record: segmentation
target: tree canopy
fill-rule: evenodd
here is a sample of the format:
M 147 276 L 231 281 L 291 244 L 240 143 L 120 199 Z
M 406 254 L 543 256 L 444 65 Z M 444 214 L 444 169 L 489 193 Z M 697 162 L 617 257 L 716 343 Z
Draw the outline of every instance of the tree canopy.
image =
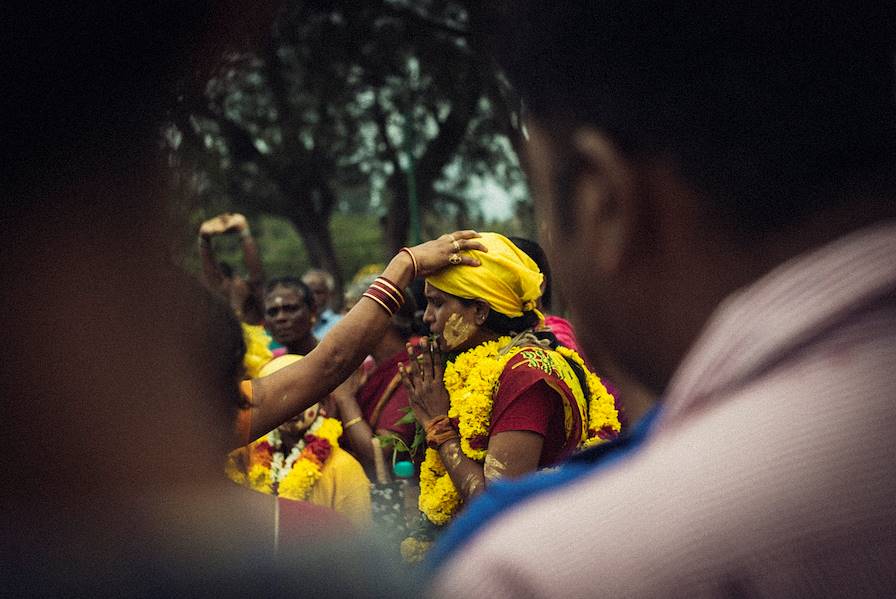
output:
M 417 230 L 431 222 L 460 228 L 475 222 L 485 179 L 518 200 L 525 198 L 525 184 L 513 150 L 518 141 L 517 114 L 502 79 L 485 55 L 475 26 L 480 2 L 451 0 L 407 2 L 397 0 L 307 1 L 289 0 L 278 13 L 264 47 L 251 51 L 227 52 L 201 94 L 183 97 L 164 135 L 179 186 L 206 212 L 236 208 L 248 214 L 276 215 L 290 221 L 303 241 L 310 263 L 342 276 L 329 226 L 334 211 L 378 215 L 386 254 L 414 240 Z

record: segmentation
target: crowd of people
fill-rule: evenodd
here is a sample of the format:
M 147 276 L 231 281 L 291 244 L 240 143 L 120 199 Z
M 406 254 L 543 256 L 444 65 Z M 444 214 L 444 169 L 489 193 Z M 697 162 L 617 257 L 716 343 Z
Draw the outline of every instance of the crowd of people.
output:
M 359 277 L 349 309 L 337 316 L 329 274 L 267 278 L 247 220 L 237 213 L 217 216 L 199 227 L 201 283 L 167 260 L 170 187 L 156 155 L 158 128 L 183 77 L 195 77 L 226 36 L 251 36 L 274 8 L 262 2 L 252 19 L 198 1 L 176 12 L 163 4 L 94 11 L 37 8 L 17 14 L 16 50 L 27 49 L 28 85 L 14 88 L 22 116 L 44 125 L 20 136 L 17 157 L 9 162 L 10 228 L 1 239 L 8 332 L 2 363 L 4 455 L 3 579 L 10 593 L 50 596 L 248 595 L 493 597 L 620 596 L 889 596 L 896 581 L 896 475 L 892 472 L 896 344 L 896 23 L 890 3 L 806 5 L 784 2 L 685 8 L 669 3 L 518 3 L 489 22 L 488 48 L 521 101 L 525 118 L 524 162 L 536 204 L 542 246 L 492 232 L 456 231 L 396 253 L 373 277 Z M 216 260 L 215 237 L 239 235 L 247 275 Z M 569 312 L 551 315 L 550 285 L 562 288 Z M 43 42 L 36 32 L 68 41 L 65 53 Z
M 622 429 L 617 401 L 577 351 L 570 323 L 555 315 L 547 319 L 540 311 L 550 297 L 549 271 L 544 253 L 537 242 L 490 233 L 461 232 L 445 236 L 451 250 L 446 262 L 424 279 L 423 307 L 418 305 L 409 286 L 421 267 L 420 249 L 405 248 L 398 257 L 413 268 L 396 271 L 399 284 L 384 276 L 357 276 L 348 305 L 373 301 L 387 316 L 361 365 L 330 394 L 313 397 L 306 394 L 291 400 L 290 419 L 269 431 L 270 424 L 255 424 L 266 402 L 260 389 L 271 374 L 297 364 L 263 393 L 274 398 L 296 386 L 307 354 L 316 359 L 318 343 L 334 335 L 341 346 L 350 332 L 328 305 L 334 277 L 316 268 L 302 277 L 275 277 L 262 284 L 260 259 L 244 215 L 222 214 L 203 223 L 198 232 L 207 289 L 229 303 L 236 318 L 243 320 L 246 347 L 259 344 L 252 304 L 262 306 L 267 356 L 244 356 L 244 409 L 237 417 L 246 446 L 231 453 L 226 468 L 231 479 L 257 491 L 330 508 L 348 517 L 360 531 L 377 524 L 376 534 L 401 541 L 405 560 L 419 562 L 442 527 L 492 480 L 515 477 L 555 465 L 582 448 L 615 438 Z M 217 263 L 209 241 L 210 231 L 239 234 L 245 255 L 249 284 Z M 330 312 L 328 326 L 315 333 L 318 314 Z M 375 324 L 358 320 L 353 326 L 373 330 Z

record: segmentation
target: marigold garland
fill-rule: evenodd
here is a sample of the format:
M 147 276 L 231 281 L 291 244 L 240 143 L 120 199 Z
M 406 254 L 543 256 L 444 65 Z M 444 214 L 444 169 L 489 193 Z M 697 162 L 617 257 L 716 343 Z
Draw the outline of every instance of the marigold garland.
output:
M 227 475 L 236 482 L 261 492 L 295 500 L 306 500 L 312 489 L 321 476 L 323 467 L 335 447 L 343 431 L 341 422 L 335 419 L 319 416 L 302 439 L 293 447 L 288 456 L 284 455 L 279 431 L 275 430 L 244 448 L 231 453 L 225 468 Z M 249 462 L 240 468 L 240 461 Z
M 258 377 L 260 369 L 273 358 L 273 354 L 269 349 L 270 338 L 262 325 L 249 325 L 245 323 L 241 323 L 246 350 L 243 361 L 244 368 L 246 369 L 246 374 L 251 378 Z
M 458 355 L 454 361 L 446 366 L 443 380 L 450 399 L 448 416 L 457 422 L 463 454 L 482 464 L 486 456 L 494 392 L 500 376 L 508 362 L 514 356 L 528 349 L 535 350 L 525 357 L 531 364 L 559 377 L 573 392 L 580 414 L 587 415 L 587 421 L 583 423 L 581 448 L 593 446 L 616 436 L 621 428 L 613 397 L 595 374 L 590 372 L 579 355 L 569 348 L 558 347 L 556 353 L 540 348 L 531 348 L 524 345 L 515 345 L 507 336 L 479 345 Z M 451 480 L 436 450 L 427 449 L 420 473 L 420 493 L 418 507 L 425 516 L 436 525 L 444 525 L 452 518 L 462 500 Z M 586 374 L 588 393 L 586 397 L 568 361 L 575 362 Z M 564 402 L 567 428 L 571 427 L 572 417 L 568 403 Z
M 590 395 L 588 406 L 588 434 L 583 446 L 585 449 L 615 438 L 621 430 L 621 425 L 614 395 L 610 393 L 597 375 L 588 370 L 582 358 L 574 350 L 561 346 L 556 349 L 566 358 L 575 362 L 585 372 Z
M 447 365 L 443 379 L 450 398 L 449 418 L 456 419 L 463 452 L 472 459 L 482 462 L 487 454 L 486 448 L 471 445 L 471 440 L 487 441 L 490 426 L 494 387 L 508 361 L 523 348 L 519 347 L 508 348 L 502 355 L 501 350 L 509 347 L 511 339 L 505 336 L 479 345 L 458 355 L 454 362 Z

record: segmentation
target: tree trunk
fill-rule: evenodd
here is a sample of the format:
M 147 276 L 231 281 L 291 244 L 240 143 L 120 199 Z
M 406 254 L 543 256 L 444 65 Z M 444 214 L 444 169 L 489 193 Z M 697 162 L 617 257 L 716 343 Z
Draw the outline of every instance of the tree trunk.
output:
M 325 215 L 319 214 L 309 210 L 303 210 L 302 206 L 314 205 L 309 201 L 302 202 L 297 200 L 294 204 L 295 208 L 286 215 L 295 228 L 302 240 L 308 253 L 310 263 L 313 267 L 322 269 L 333 275 L 335 283 L 333 294 L 336 306 L 341 305 L 341 299 L 343 295 L 343 274 L 335 253 L 333 242 L 329 227 L 329 214 Z M 299 276 L 303 273 L 295 273 Z
M 390 255 L 397 253 L 407 242 L 410 224 L 409 194 L 407 186 L 406 176 L 403 171 L 396 170 L 390 177 L 388 188 L 391 192 L 385 226 L 385 235 Z

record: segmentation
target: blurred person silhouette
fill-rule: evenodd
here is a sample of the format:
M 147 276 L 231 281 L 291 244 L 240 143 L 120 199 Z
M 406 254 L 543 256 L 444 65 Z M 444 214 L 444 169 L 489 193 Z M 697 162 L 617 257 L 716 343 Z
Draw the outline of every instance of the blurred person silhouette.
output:
M 407 596 L 409 581 L 395 574 L 392 562 L 378 564 L 376 551 L 364 542 L 332 551 L 285 552 L 273 563 L 269 538 L 254 542 L 275 515 L 247 509 L 241 489 L 223 478 L 220 458 L 242 440 L 212 400 L 227 398 L 233 384 L 219 376 L 219 339 L 208 341 L 203 302 L 190 279 L 169 264 L 171 188 L 165 162 L 159 155 L 159 131 L 180 97 L 199 93 L 226 48 L 243 47 L 269 30 L 279 3 L 256 3 L 250 11 L 235 3 L 162 4 L 69 6 L 31 5 L 8 11 L 2 43 L 11 60 L 5 132 L 16 141 L 16 151 L 4 164 L 4 223 L 11 224 L 0 239 L 7 340 L 0 365 L 4 400 L 0 428 L 10 443 L 1 461 L 8 484 L 3 487 L 2 559 L 5 590 L 34 595 L 137 595 L 214 594 L 220 596 L 294 592 L 299 577 L 305 591 L 322 597 L 362 594 L 363 573 L 376 572 L 378 592 Z M 318 401 L 356 369 L 391 318 L 377 301 L 365 297 L 351 313 L 341 338 L 268 378 L 247 410 L 260 436 Z M 475 231 L 464 231 L 408 249 L 387 264 L 384 275 L 401 285 L 447 266 L 459 248 L 478 247 Z M 334 555 L 338 557 L 340 577 L 332 576 Z
M 313 329 L 314 336 L 320 339 L 336 324 L 342 315 L 335 312 L 332 305 L 335 282 L 333 275 L 323 269 L 310 269 L 302 276 L 302 280 L 310 289 L 314 297 L 314 301 L 318 309 L 318 313 Z
M 805 3 L 775 2 L 686 6 L 670 2 L 511 3 L 495 22 L 497 58 L 526 109 L 525 157 L 544 244 L 580 342 L 591 360 L 618 385 L 629 376 L 660 397 L 659 404 L 626 439 L 576 456 L 556 473 L 494 487 L 460 517 L 451 546 L 436 550 L 442 563 L 429 592 L 436 597 L 582 596 L 591 593 L 630 597 L 888 596 L 893 590 L 896 553 L 896 475 L 893 471 L 896 373 L 896 98 L 894 3 Z
M 5 477 L 0 557 L 5 592 L 33 596 L 233 596 L 295 592 L 299 580 L 304 591 L 319 597 L 361 595 L 371 588 L 362 578 L 380 554 L 366 542 L 327 550 L 323 543 L 298 553 L 285 547 L 277 561 L 270 559 L 276 501 L 255 510 L 244 498 L 254 495 L 224 479 L 221 459 L 233 443 L 232 420 L 237 413 L 233 374 L 222 368 L 222 338 L 210 334 L 207 293 L 168 262 L 170 189 L 158 150 L 160 125 L 179 94 L 193 93 L 225 47 L 244 45 L 269 27 L 278 3 L 257 3 L 249 12 L 234 3 L 27 5 L 8 12 L 1 43 L 12 67 L 5 132 L 17 140 L 16 151 L 4 164 L 4 223 L 11 225 L 0 239 L 6 340 L 1 361 L 3 403 L 0 430 L 10 442 L 1 460 Z M 407 580 L 388 561 L 375 565 L 377 590 L 408 596 Z M 339 576 L 334 577 L 333 559 L 339 559 Z

